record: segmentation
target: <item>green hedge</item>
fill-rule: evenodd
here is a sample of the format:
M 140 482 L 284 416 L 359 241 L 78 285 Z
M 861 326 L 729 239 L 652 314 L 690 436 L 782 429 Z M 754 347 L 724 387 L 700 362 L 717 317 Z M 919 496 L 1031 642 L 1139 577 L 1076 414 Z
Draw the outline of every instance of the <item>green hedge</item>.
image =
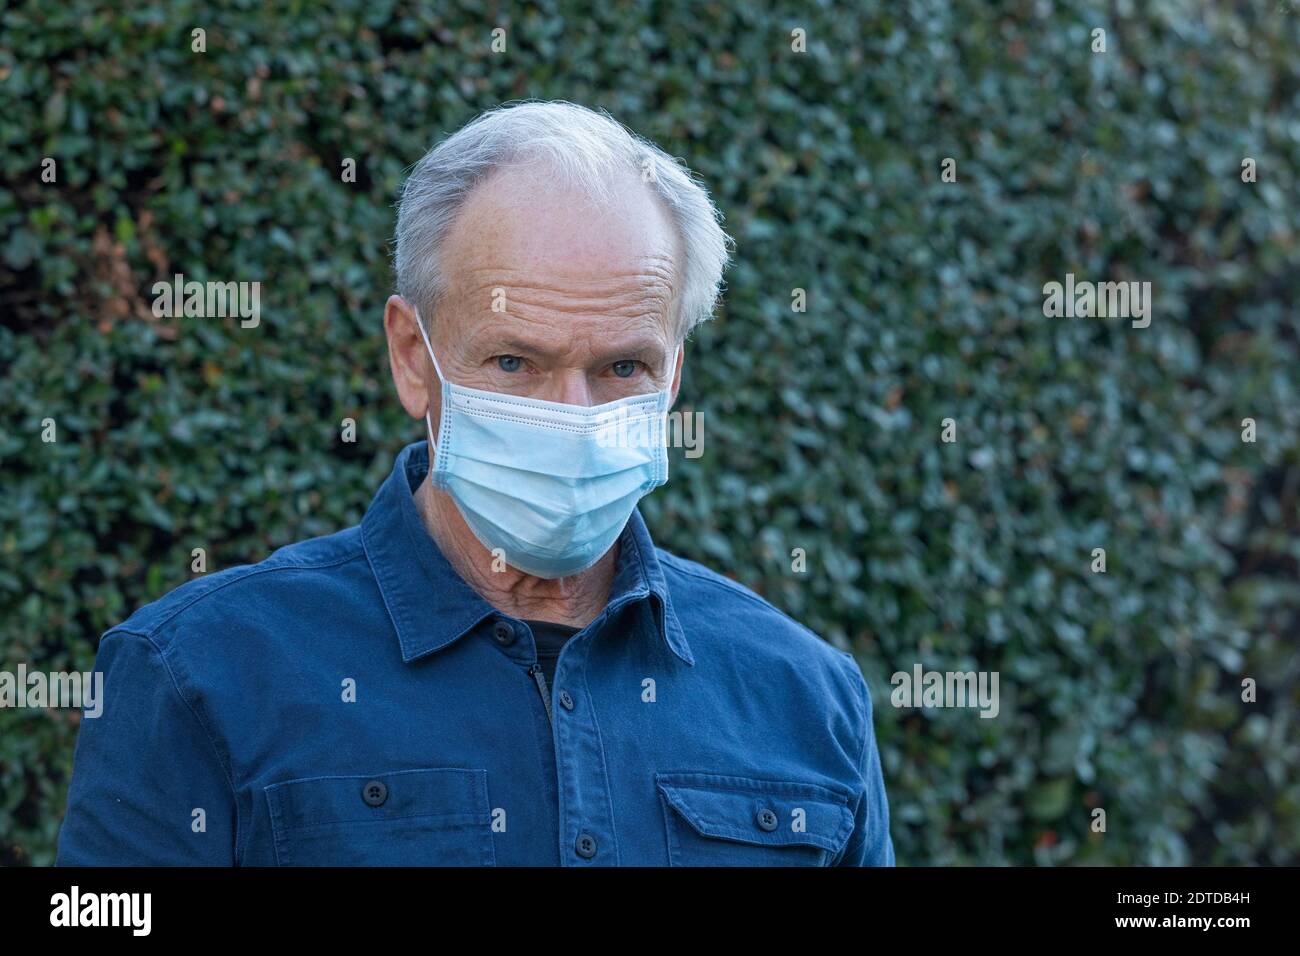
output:
M 643 506 L 660 543 L 747 583 L 836 644 L 854 649 L 870 682 L 901 863 L 1298 863 L 1300 855 L 1300 741 L 1296 732 L 1300 461 L 1300 203 L 1300 14 L 1291 3 L 1011 3 L 995 15 L 985 3 L 715 3 L 434 5 L 354 0 L 330 5 L 174 2 L 121 13 L 89 0 L 30 1 L 0 11 L 0 470 L 0 668 L 89 669 L 99 633 L 190 577 L 191 548 L 206 547 L 210 569 L 259 560 L 277 546 L 357 522 L 399 447 L 422 436 L 392 394 L 381 324 L 395 199 L 405 166 L 482 109 L 519 97 L 565 98 L 602 108 L 689 162 L 710 186 L 739 245 L 723 309 L 691 342 L 681 406 L 704 413 L 705 456 L 673 462 L 673 480 Z M 0 863 L 51 862 L 78 728 L 66 713 L 0 710 Z M 1002 716 L 891 708 L 889 675 L 919 662 L 928 669 L 999 671 Z M 263 323 L 151 317 L 152 284 L 180 270 L 190 279 L 263 281 Z M 1066 276 L 1153 283 L 1153 323 L 1044 317 L 1042 285 Z M 1107 809 L 1107 833 L 1090 833 L 1091 808 Z M 343 417 L 358 421 L 357 443 L 338 440 Z M 1258 703 L 1240 701 L 1245 676 L 1259 681 Z M 1107 574 L 1089 571 L 1094 547 L 1107 549 Z M 791 573 L 791 549 L 807 550 L 808 572 Z M 495 26 L 507 28 L 507 53 L 490 52 Z M 340 182 L 343 158 L 357 159 L 357 183 Z M 191 53 L 192 28 L 207 30 L 207 53 Z M 42 158 L 57 159 L 57 183 L 41 182 Z M 957 159 L 957 183 L 940 181 L 943 158 Z M 807 30 L 807 53 L 791 53 L 792 29 Z M 807 313 L 791 312 L 792 289 L 807 290 Z M 1257 161 L 1258 182 L 1242 183 L 1242 158 Z M 1091 52 L 1093 28 L 1107 30 L 1107 53 Z M 1241 442 L 1244 417 L 1257 420 L 1258 442 Z M 957 442 L 939 441 L 944 417 L 957 422 Z M 44 418 L 56 419 L 58 442 L 40 441 Z

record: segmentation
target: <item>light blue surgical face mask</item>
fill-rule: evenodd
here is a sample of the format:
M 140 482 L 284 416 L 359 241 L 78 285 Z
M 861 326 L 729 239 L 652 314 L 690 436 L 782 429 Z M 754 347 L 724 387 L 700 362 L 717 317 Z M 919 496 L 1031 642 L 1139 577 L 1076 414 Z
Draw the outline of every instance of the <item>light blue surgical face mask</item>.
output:
M 433 484 L 450 495 L 470 529 L 489 551 L 500 549 L 506 563 L 529 574 L 549 580 L 589 569 L 613 546 L 640 498 L 668 480 L 668 462 L 664 430 L 672 389 L 589 407 L 507 395 L 451 384 L 443 374 L 416 310 L 416 323 L 441 382 L 441 424 L 436 442 L 430 416 L 426 411 Z

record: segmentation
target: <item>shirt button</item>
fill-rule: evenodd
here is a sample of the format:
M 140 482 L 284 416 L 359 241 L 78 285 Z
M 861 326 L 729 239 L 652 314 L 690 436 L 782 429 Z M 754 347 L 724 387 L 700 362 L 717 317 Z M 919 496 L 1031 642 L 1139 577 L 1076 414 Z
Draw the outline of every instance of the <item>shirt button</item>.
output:
M 757 822 L 760 828 L 768 832 L 773 831 L 777 828 L 778 822 L 776 813 L 768 808 L 763 808 L 757 812 Z
M 596 841 L 591 835 L 583 833 L 578 836 L 576 843 L 576 853 L 585 859 L 590 859 L 596 855 Z
M 572 711 L 575 705 L 573 699 L 567 690 L 562 690 L 559 696 L 561 706 L 567 710 Z
M 496 641 L 503 646 L 511 644 L 515 639 L 515 635 L 513 627 L 507 622 L 503 621 L 497 621 L 493 628 L 493 636 Z
M 362 789 L 362 796 L 365 803 L 372 807 L 377 807 L 381 805 L 385 802 L 387 795 L 387 787 L 382 781 L 372 780 L 365 784 Z

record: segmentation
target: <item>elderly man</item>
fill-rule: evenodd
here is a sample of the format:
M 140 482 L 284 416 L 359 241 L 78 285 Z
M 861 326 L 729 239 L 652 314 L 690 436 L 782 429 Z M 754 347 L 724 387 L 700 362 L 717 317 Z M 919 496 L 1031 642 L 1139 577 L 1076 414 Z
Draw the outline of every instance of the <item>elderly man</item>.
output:
M 855 662 L 734 581 L 656 548 L 635 504 L 667 479 L 664 418 L 679 389 L 686 334 L 713 312 L 728 246 L 709 196 L 675 160 L 604 115 L 567 103 L 531 103 L 487 112 L 422 158 L 404 187 L 397 226 L 397 294 L 387 301 L 384 321 L 397 396 L 426 435 L 403 450 L 359 526 L 281 549 L 259 564 L 212 573 L 143 608 L 103 637 L 96 667 L 105 673 L 103 716 L 83 721 L 58 856 L 61 864 L 374 865 L 892 865 L 894 857 L 869 693 Z

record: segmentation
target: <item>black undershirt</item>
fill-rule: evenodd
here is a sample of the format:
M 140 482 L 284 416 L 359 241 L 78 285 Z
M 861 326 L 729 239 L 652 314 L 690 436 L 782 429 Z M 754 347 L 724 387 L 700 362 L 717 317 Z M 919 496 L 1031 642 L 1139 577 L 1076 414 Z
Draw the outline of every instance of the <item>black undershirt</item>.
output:
M 533 634 L 537 652 L 537 659 L 542 668 L 548 687 L 552 685 L 558 657 L 564 644 L 581 629 L 547 621 L 525 620 Z

